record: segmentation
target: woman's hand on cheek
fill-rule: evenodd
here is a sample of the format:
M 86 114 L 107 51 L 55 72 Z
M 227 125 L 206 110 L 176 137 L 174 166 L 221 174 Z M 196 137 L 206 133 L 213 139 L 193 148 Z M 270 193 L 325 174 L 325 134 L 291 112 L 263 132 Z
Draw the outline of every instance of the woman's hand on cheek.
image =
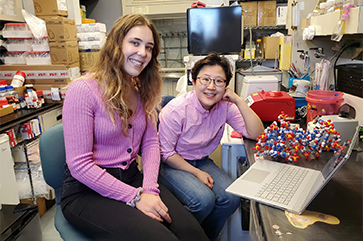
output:
M 228 88 L 227 89 L 226 87 L 225 92 L 222 98 L 223 101 L 228 101 L 234 103 L 236 103 L 238 99 L 239 98 L 240 98 L 235 92 Z

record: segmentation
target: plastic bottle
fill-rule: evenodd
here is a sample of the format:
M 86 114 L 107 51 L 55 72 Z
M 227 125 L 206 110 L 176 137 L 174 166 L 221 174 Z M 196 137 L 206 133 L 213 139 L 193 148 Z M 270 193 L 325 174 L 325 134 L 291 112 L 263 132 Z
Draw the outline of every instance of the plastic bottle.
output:
M 15 101 L 13 96 L 11 95 L 10 95 L 6 96 L 6 97 L 8 104 L 13 106 L 13 110 L 16 110 L 17 109 Z
M 6 86 L 5 88 L 6 90 L 9 94 L 10 95 L 17 99 L 18 99 L 19 96 L 17 91 L 15 91 L 13 86 Z
M 262 43 L 261 39 L 257 39 L 256 50 L 255 57 L 260 59 L 264 58 L 264 55 Z
M 24 96 L 20 96 L 18 100 L 19 100 L 20 108 L 21 109 L 23 109 L 27 107 L 26 101 Z
M 17 71 L 12 80 L 11 85 L 14 87 L 19 87 L 23 86 L 25 79 L 25 72 L 21 71 Z
M 43 91 L 41 90 L 36 90 L 37 95 L 38 99 L 41 104 L 41 105 L 45 103 L 44 98 Z
M 0 100 L 6 100 L 6 96 L 8 96 L 8 92 L 6 91 L 5 87 L 0 87 Z
M 7 85 L 7 81 L 5 80 L 0 80 L 0 87 L 5 87 Z

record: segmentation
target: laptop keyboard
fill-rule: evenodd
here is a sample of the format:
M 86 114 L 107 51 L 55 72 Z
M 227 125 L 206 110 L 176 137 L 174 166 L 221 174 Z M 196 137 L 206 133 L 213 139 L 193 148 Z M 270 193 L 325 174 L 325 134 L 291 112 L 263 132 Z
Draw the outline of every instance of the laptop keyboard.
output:
M 265 184 L 259 191 L 256 196 L 283 204 L 288 205 L 294 194 L 298 188 L 303 179 L 308 172 L 308 170 L 297 168 L 293 166 L 289 165 L 284 165 L 274 179 L 270 184 Z

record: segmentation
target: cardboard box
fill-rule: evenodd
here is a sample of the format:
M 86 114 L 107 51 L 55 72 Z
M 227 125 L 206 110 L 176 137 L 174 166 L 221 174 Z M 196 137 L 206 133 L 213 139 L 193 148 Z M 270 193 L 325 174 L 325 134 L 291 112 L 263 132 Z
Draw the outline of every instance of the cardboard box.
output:
M 96 61 L 99 55 L 100 51 L 100 49 L 88 49 L 86 50 L 79 50 L 80 68 L 81 71 L 88 71 Z
M 52 64 L 69 64 L 77 62 L 79 62 L 78 44 L 77 41 L 63 41 L 61 42 L 51 42 L 49 43 L 51 59 L 52 59 Z
M 258 6 L 257 25 L 260 26 L 275 26 L 276 24 L 276 1 L 258 1 Z
M 263 37 L 262 39 L 264 51 L 265 56 L 264 54 L 265 59 L 272 59 L 279 58 L 279 37 Z
M 34 6 L 34 11 L 36 16 L 52 15 L 53 16 L 68 16 L 67 1 L 68 0 L 33 0 Z
M 257 26 L 257 21 L 258 5 L 257 1 L 253 1 L 255 2 L 240 2 L 241 7 L 242 5 L 242 11 L 243 9 L 246 13 L 246 14 L 242 13 L 243 19 L 243 26 L 248 27 L 250 22 L 250 26 Z M 247 15 L 249 19 L 249 23 L 246 15 L 247 13 Z
M 0 117 L 10 114 L 14 112 L 13 107 L 12 105 L 2 108 L 0 108 Z
M 310 26 L 310 18 L 304 18 L 303 20 L 302 18 L 301 25 L 301 29 L 304 29 Z
M 75 21 L 74 19 L 70 19 L 63 17 L 57 16 L 59 17 L 49 17 L 43 19 L 46 23 L 48 38 L 49 42 L 62 41 L 77 41 L 77 35 Z
M 46 207 L 46 202 L 44 197 L 37 197 L 36 202 L 36 204 L 38 207 L 39 216 L 41 217 L 46 211 L 47 210 Z M 32 199 L 22 199 L 21 198 L 20 203 L 26 204 L 30 204 L 32 205 L 34 204 Z

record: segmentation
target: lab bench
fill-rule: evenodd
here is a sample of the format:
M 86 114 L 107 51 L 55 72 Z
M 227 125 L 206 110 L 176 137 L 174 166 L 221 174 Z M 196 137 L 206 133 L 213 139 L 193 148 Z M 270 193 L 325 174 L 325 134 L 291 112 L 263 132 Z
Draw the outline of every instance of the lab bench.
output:
M 332 215 L 340 220 L 339 225 L 334 225 L 323 222 L 316 222 L 304 228 L 295 228 L 288 220 L 284 211 L 276 208 L 259 203 L 254 201 L 250 201 L 250 235 L 254 241 L 275 240 L 281 241 L 286 240 L 302 241 L 309 240 L 363 240 L 362 194 L 363 190 L 363 152 L 353 151 L 348 160 L 309 205 L 306 210 L 313 211 L 328 215 Z M 244 139 L 244 144 L 249 165 L 253 164 L 255 160 L 253 151 L 256 141 L 252 140 Z M 323 154 L 318 160 L 305 161 L 303 165 L 309 165 L 314 166 L 318 165 L 322 166 L 326 159 Z M 363 147 L 363 141 L 360 141 L 358 146 Z

